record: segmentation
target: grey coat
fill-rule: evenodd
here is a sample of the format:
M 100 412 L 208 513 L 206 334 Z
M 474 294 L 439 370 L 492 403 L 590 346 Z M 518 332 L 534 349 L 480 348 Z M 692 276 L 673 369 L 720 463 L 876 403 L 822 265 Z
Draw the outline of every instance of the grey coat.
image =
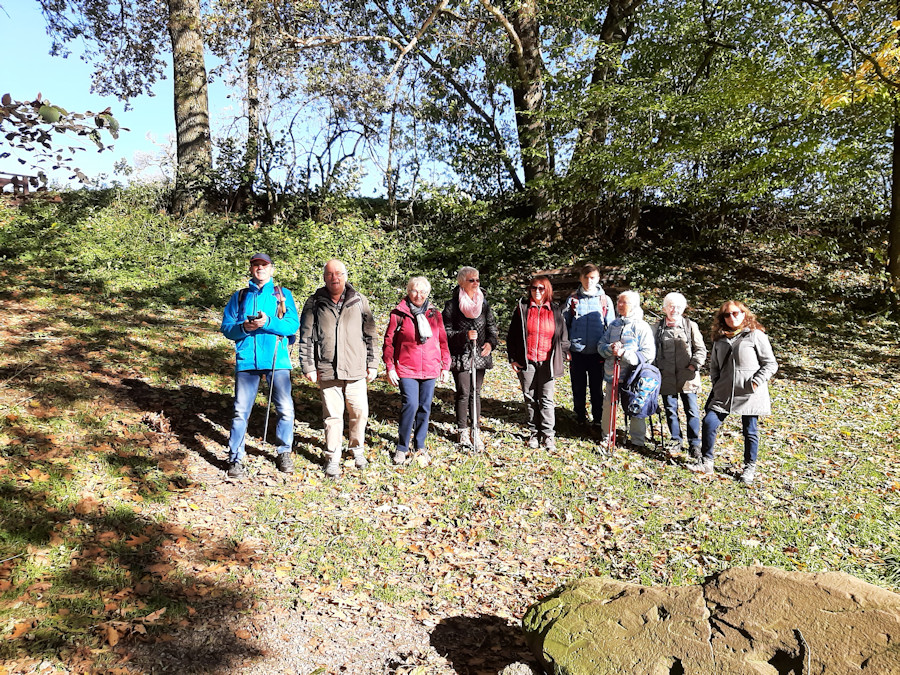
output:
M 700 369 L 705 363 L 707 356 L 707 350 L 700 330 L 696 322 L 683 317 L 679 324 L 671 328 L 666 325 L 666 320 L 662 319 L 653 327 L 656 346 L 656 357 L 655 364 L 660 371 L 662 377 L 660 391 L 660 395 L 674 395 L 682 392 L 697 393 L 700 389 Z M 691 334 L 686 334 L 685 327 Z M 693 365 L 694 371 L 688 367 Z
M 746 329 L 733 339 L 721 338 L 713 343 L 710 364 L 710 375 L 712 390 L 705 408 L 717 412 L 759 416 L 771 414 L 771 405 L 767 382 L 777 371 L 778 367 L 768 336 L 760 330 Z M 758 387 L 753 390 L 754 383 Z

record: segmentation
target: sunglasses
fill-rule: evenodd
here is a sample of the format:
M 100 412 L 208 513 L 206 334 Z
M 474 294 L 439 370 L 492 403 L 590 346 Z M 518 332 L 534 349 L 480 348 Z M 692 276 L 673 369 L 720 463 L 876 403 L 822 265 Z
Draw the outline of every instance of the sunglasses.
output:
M 729 316 L 733 318 L 736 318 L 743 315 L 744 313 L 743 311 L 739 310 L 734 310 L 736 311 L 726 312 L 725 311 L 724 316 L 728 317 Z
M 531 290 L 533 291 L 542 292 L 546 291 L 546 287 L 542 286 L 531 286 Z
M 467 279 L 467 282 L 470 283 L 480 283 L 480 280 L 477 278 L 473 278 L 475 279 Z

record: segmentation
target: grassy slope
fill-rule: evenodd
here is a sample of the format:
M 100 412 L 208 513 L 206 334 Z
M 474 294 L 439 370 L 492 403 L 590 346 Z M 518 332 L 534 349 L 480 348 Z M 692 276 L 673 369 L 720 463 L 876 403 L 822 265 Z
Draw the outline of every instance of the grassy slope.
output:
M 724 276 L 714 259 L 684 264 L 685 251 L 645 253 L 625 261 L 652 309 L 669 288 L 684 290 L 703 326 L 715 305 L 729 295 L 747 298 L 769 328 L 782 368 L 772 385 L 774 415 L 764 421 L 759 482 L 748 491 L 732 480 L 741 458 L 739 426 L 731 419 L 721 440 L 717 475 L 693 477 L 676 458 L 620 451 L 601 457 L 594 442 L 571 434 L 568 377 L 558 385 L 560 444 L 555 453 L 529 452 L 521 442 L 522 399 L 509 369 L 495 368 L 486 381 L 487 453 L 476 457 L 458 454 L 449 440 L 452 429 L 452 392 L 440 387 L 433 418 L 431 466 L 396 469 L 389 462 L 399 404 L 397 392 L 381 380 L 371 388 L 370 445 L 375 462 L 362 476 L 349 469 L 338 483 L 323 482 L 321 474 L 322 435 L 317 391 L 296 377 L 298 473 L 286 479 L 272 469 L 271 450 L 250 440 L 250 479 L 241 488 L 221 482 L 231 397 L 231 345 L 217 334 L 218 309 L 149 307 L 144 293 L 101 293 L 87 275 L 30 265 L 10 265 L 1 272 L 3 320 L 0 330 L 0 520 L 0 659 L 11 672 L 25 671 L 43 657 L 69 670 L 123 667 L 138 640 L 165 640 L 172 631 L 203 616 L 222 615 L 224 625 L 261 600 L 288 608 L 315 605 L 338 619 L 361 617 L 390 626 L 392 613 L 412 615 L 429 627 L 450 616 L 479 614 L 515 620 L 533 600 L 574 576 L 597 573 L 646 584 L 689 584 L 728 566 L 762 563 L 790 570 L 842 570 L 895 590 L 900 586 L 900 468 L 897 325 L 877 314 L 862 318 L 854 307 L 873 285 L 863 266 L 808 258 L 803 240 L 754 242 L 730 251 L 741 263 Z M 261 436 L 261 414 L 257 411 L 250 436 Z M 451 672 L 422 656 L 430 672 Z

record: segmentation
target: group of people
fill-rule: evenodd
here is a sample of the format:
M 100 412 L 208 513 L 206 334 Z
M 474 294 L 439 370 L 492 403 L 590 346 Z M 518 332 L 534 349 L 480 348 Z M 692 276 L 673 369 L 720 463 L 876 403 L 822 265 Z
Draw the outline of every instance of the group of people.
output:
M 684 317 L 687 301 L 681 293 L 669 293 L 663 300 L 664 317 L 652 327 L 644 320 L 638 293 L 624 290 L 614 304 L 600 284 L 600 270 L 592 264 L 581 268 L 579 288 L 561 304 L 554 300 L 551 279 L 541 274 L 530 279 L 527 295 L 516 303 L 506 336 L 508 361 L 519 380 L 525 401 L 528 448 L 556 448 L 555 383 L 569 361 L 575 418 L 580 425 L 598 429 L 602 438 L 615 440 L 615 428 L 610 429 L 615 372 L 621 382 L 642 362 L 658 366 L 661 376 L 660 392 L 670 436 L 669 451 L 683 447 L 678 411 L 680 401 L 684 409 L 692 471 L 713 473 L 714 446 L 720 425 L 729 413 L 741 414 L 745 451 L 741 481 L 749 485 L 754 479 L 759 442 L 758 417 L 771 412 L 767 381 L 778 370 L 770 342 L 758 320 L 741 301 L 725 301 L 712 320 L 711 388 L 702 422 L 699 411 L 700 373 L 708 352 L 697 323 Z M 378 376 L 375 321 L 367 299 L 348 283 L 346 265 L 335 259 L 324 265 L 323 286 L 307 299 L 299 315 L 290 292 L 273 283 L 274 265 L 267 254 L 251 255 L 249 286 L 233 294 L 226 306 L 221 331 L 236 344 L 235 402 L 229 444 L 228 478 L 238 479 L 247 475 L 242 463 L 248 417 L 262 377 L 266 376 L 278 419 L 275 429 L 278 470 L 292 472 L 293 416 L 289 346 L 295 335 L 299 337 L 299 363 L 304 376 L 319 387 L 325 427 L 326 476 L 341 475 L 345 410 L 349 421 L 348 450 L 357 469 L 367 466 L 364 441 L 368 411 L 367 384 Z M 430 301 L 431 285 L 424 276 L 410 278 L 405 296 L 391 312 L 381 351 L 389 382 L 400 390 L 401 408 L 393 463 L 404 464 L 416 457 L 427 463 L 426 440 L 436 381 L 454 380 L 457 443 L 480 452 L 485 447 L 479 426 L 482 384 L 498 344 L 499 332 L 496 317 L 481 288 L 479 270 L 466 266 L 458 270 L 456 287 L 441 311 Z M 646 444 L 646 418 L 631 416 L 626 437 L 635 448 Z M 593 419 L 588 418 L 588 392 Z

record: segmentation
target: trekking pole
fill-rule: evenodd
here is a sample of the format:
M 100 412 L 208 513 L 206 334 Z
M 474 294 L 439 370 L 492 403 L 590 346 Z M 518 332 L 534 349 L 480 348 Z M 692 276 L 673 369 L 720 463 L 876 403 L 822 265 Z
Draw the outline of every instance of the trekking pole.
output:
M 273 360 L 271 372 L 268 374 L 269 384 L 269 388 L 265 420 L 263 444 L 267 443 L 267 431 L 269 420 L 271 401 L 273 389 L 275 367 L 278 347 L 283 336 L 277 336 L 276 343 L 273 356 Z
M 612 452 L 616 443 L 616 421 L 618 403 L 619 387 L 620 361 L 620 357 L 616 356 L 614 359 L 613 372 L 610 394 L 610 408 L 608 433 L 606 441 L 608 450 Z
M 473 338 L 471 343 L 472 355 L 470 373 L 471 371 L 472 409 L 470 421 L 471 425 L 471 440 L 473 449 L 477 450 L 478 446 L 479 434 L 477 415 L 477 393 L 476 384 L 477 380 L 476 369 L 477 338 Z

